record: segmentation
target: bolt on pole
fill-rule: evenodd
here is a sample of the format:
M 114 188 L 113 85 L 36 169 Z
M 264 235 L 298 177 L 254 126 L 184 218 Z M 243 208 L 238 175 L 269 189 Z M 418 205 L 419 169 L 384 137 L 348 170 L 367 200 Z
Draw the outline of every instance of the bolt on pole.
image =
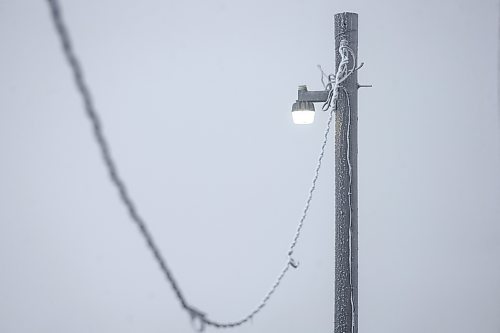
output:
M 335 216 L 335 294 L 334 333 L 358 333 L 358 231 L 357 160 L 358 147 L 357 140 L 357 122 L 358 118 L 357 105 L 357 92 L 358 88 L 357 71 L 355 71 L 340 85 L 336 104 L 335 127 L 335 202 L 336 209 Z M 353 51 L 356 60 L 358 52 L 358 15 L 354 13 L 339 13 L 334 16 L 335 51 L 339 49 L 341 40 L 346 40 Z M 340 57 L 336 52 L 336 69 L 339 65 Z M 350 61 L 349 67 L 353 65 Z

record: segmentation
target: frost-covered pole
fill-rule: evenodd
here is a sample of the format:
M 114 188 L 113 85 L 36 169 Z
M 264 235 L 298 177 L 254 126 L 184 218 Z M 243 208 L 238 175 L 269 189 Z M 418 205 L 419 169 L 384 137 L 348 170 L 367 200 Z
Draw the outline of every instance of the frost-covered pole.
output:
M 354 71 L 341 85 L 338 94 L 335 131 L 335 168 L 336 176 L 335 203 L 336 207 L 335 220 L 335 298 L 334 333 L 358 333 L 358 231 L 357 168 L 357 121 L 358 117 L 357 108 L 357 92 L 358 88 L 357 71 Z M 354 13 L 339 13 L 334 15 L 335 50 L 339 50 L 340 40 L 347 40 L 349 47 L 353 50 L 356 60 L 358 51 L 358 15 Z M 340 57 L 336 52 L 336 69 L 339 65 Z M 350 57 L 349 68 L 353 65 Z

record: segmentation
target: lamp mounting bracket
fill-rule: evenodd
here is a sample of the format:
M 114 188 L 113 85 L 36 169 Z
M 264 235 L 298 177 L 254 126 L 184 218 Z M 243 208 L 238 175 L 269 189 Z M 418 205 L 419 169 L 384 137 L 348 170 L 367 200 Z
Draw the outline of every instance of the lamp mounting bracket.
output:
M 326 102 L 328 98 L 329 92 L 328 90 L 316 91 L 308 91 L 306 86 L 299 86 L 298 93 L 298 97 L 297 101 L 311 102 L 315 103 Z

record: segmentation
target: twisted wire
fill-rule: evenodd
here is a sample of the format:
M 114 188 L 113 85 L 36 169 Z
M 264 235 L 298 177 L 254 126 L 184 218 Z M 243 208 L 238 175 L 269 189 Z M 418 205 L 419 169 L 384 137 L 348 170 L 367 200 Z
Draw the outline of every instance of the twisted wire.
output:
M 136 225 L 139 231 L 173 291 L 181 306 L 190 316 L 193 323 L 200 322 L 197 330 L 203 331 L 207 325 L 219 328 L 228 328 L 240 326 L 250 320 L 263 309 L 270 299 L 291 267 L 296 269 L 299 265 L 292 256 L 307 216 L 316 186 L 327 143 L 333 117 L 333 107 L 330 111 L 325 132 L 313 178 L 304 209 L 288 252 L 288 258 L 286 263 L 270 289 L 254 310 L 240 320 L 229 322 L 222 322 L 210 319 L 205 314 L 189 304 L 183 294 L 179 286 L 146 225 L 129 193 L 124 181 L 119 174 L 117 166 L 113 158 L 109 144 L 105 136 L 101 120 L 98 114 L 88 85 L 85 80 L 81 64 L 74 51 L 73 45 L 67 28 L 64 22 L 60 6 L 58 0 L 47 0 L 53 22 L 61 44 L 64 55 L 72 72 L 76 87 L 82 99 L 86 115 L 90 122 L 93 130 L 94 138 L 98 146 L 110 180 L 117 190 L 120 198 L 131 219 Z M 339 70 L 345 71 L 344 66 L 339 66 Z M 337 77 L 343 76 L 338 73 Z M 336 80 L 337 84 L 342 81 Z
M 353 272 L 352 257 L 352 212 L 352 169 L 350 149 L 351 123 L 351 108 L 349 94 L 347 90 L 343 86 L 342 89 L 346 97 L 348 117 L 346 135 L 346 159 L 348 166 L 349 175 L 348 194 L 349 216 L 349 253 L 350 289 L 351 316 L 351 322 L 352 332 L 357 332 L 356 328 L 356 324 L 355 315 L 356 311 L 354 303 L 354 295 L 352 279 Z
M 319 64 L 318 67 L 322 74 L 321 79 L 324 89 L 329 91 L 327 99 L 322 107 L 323 111 L 326 111 L 332 107 L 333 102 L 337 100 L 338 96 L 338 89 L 341 83 L 345 81 L 352 73 L 356 71 L 363 66 L 363 62 L 358 68 L 357 65 L 356 58 L 354 53 L 352 49 L 348 46 L 348 40 L 342 39 L 339 44 L 339 52 L 341 57 L 336 74 L 326 75 Z M 349 56 L 351 56 L 353 60 L 352 68 L 348 69 L 347 65 L 349 61 Z M 328 82 L 326 85 L 324 79 L 326 77 Z
M 314 174 L 310 189 L 307 196 L 306 203 L 295 234 L 288 253 L 289 257 L 291 257 L 293 253 L 294 249 L 296 245 L 305 220 L 310 207 L 310 204 L 312 200 L 313 194 L 316 188 L 316 184 L 318 179 L 323 157 L 324 157 L 325 149 L 328 139 L 328 135 L 331 128 L 331 124 L 334 112 L 333 108 L 331 108 L 329 113 L 329 117 L 327 121 L 327 125 L 324 134 L 324 139 L 321 147 L 320 152 Z
M 315 189 L 325 152 L 325 150 L 328 140 L 328 136 L 330 131 L 334 113 L 332 108 L 329 113 L 329 117 L 327 121 L 327 125 L 324 134 L 324 139 L 322 144 L 314 173 L 314 175 L 303 212 L 288 252 L 288 259 L 274 283 L 268 292 L 262 300 L 251 313 L 237 321 L 224 323 L 204 318 L 202 320 L 205 324 L 219 328 L 229 328 L 239 326 L 249 321 L 265 307 L 271 297 L 277 289 L 290 268 L 298 268 L 298 262 L 296 262 L 292 256 L 304 224 L 304 222 L 307 216 Z
M 172 273 L 169 269 L 143 219 L 140 215 L 130 195 L 124 182 L 119 175 L 117 167 L 112 157 L 111 150 L 103 131 L 102 123 L 97 112 L 89 89 L 84 77 L 81 65 L 73 50 L 72 43 L 67 29 L 64 23 L 60 7 L 57 0 L 47 0 L 55 27 L 60 39 L 65 56 L 71 68 L 76 86 L 83 100 L 85 112 L 91 123 L 95 139 L 99 148 L 111 181 L 118 190 L 120 199 L 126 208 L 131 218 L 136 224 L 164 274 L 170 283 L 183 308 L 188 309 L 189 307 Z

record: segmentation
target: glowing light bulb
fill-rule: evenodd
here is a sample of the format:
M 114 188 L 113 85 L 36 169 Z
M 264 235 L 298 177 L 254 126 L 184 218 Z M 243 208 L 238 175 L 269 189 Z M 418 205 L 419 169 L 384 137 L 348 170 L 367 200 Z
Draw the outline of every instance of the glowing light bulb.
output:
M 309 124 L 313 123 L 314 119 L 315 111 L 314 106 L 312 102 L 298 101 L 293 104 L 292 109 L 292 119 L 295 124 Z

